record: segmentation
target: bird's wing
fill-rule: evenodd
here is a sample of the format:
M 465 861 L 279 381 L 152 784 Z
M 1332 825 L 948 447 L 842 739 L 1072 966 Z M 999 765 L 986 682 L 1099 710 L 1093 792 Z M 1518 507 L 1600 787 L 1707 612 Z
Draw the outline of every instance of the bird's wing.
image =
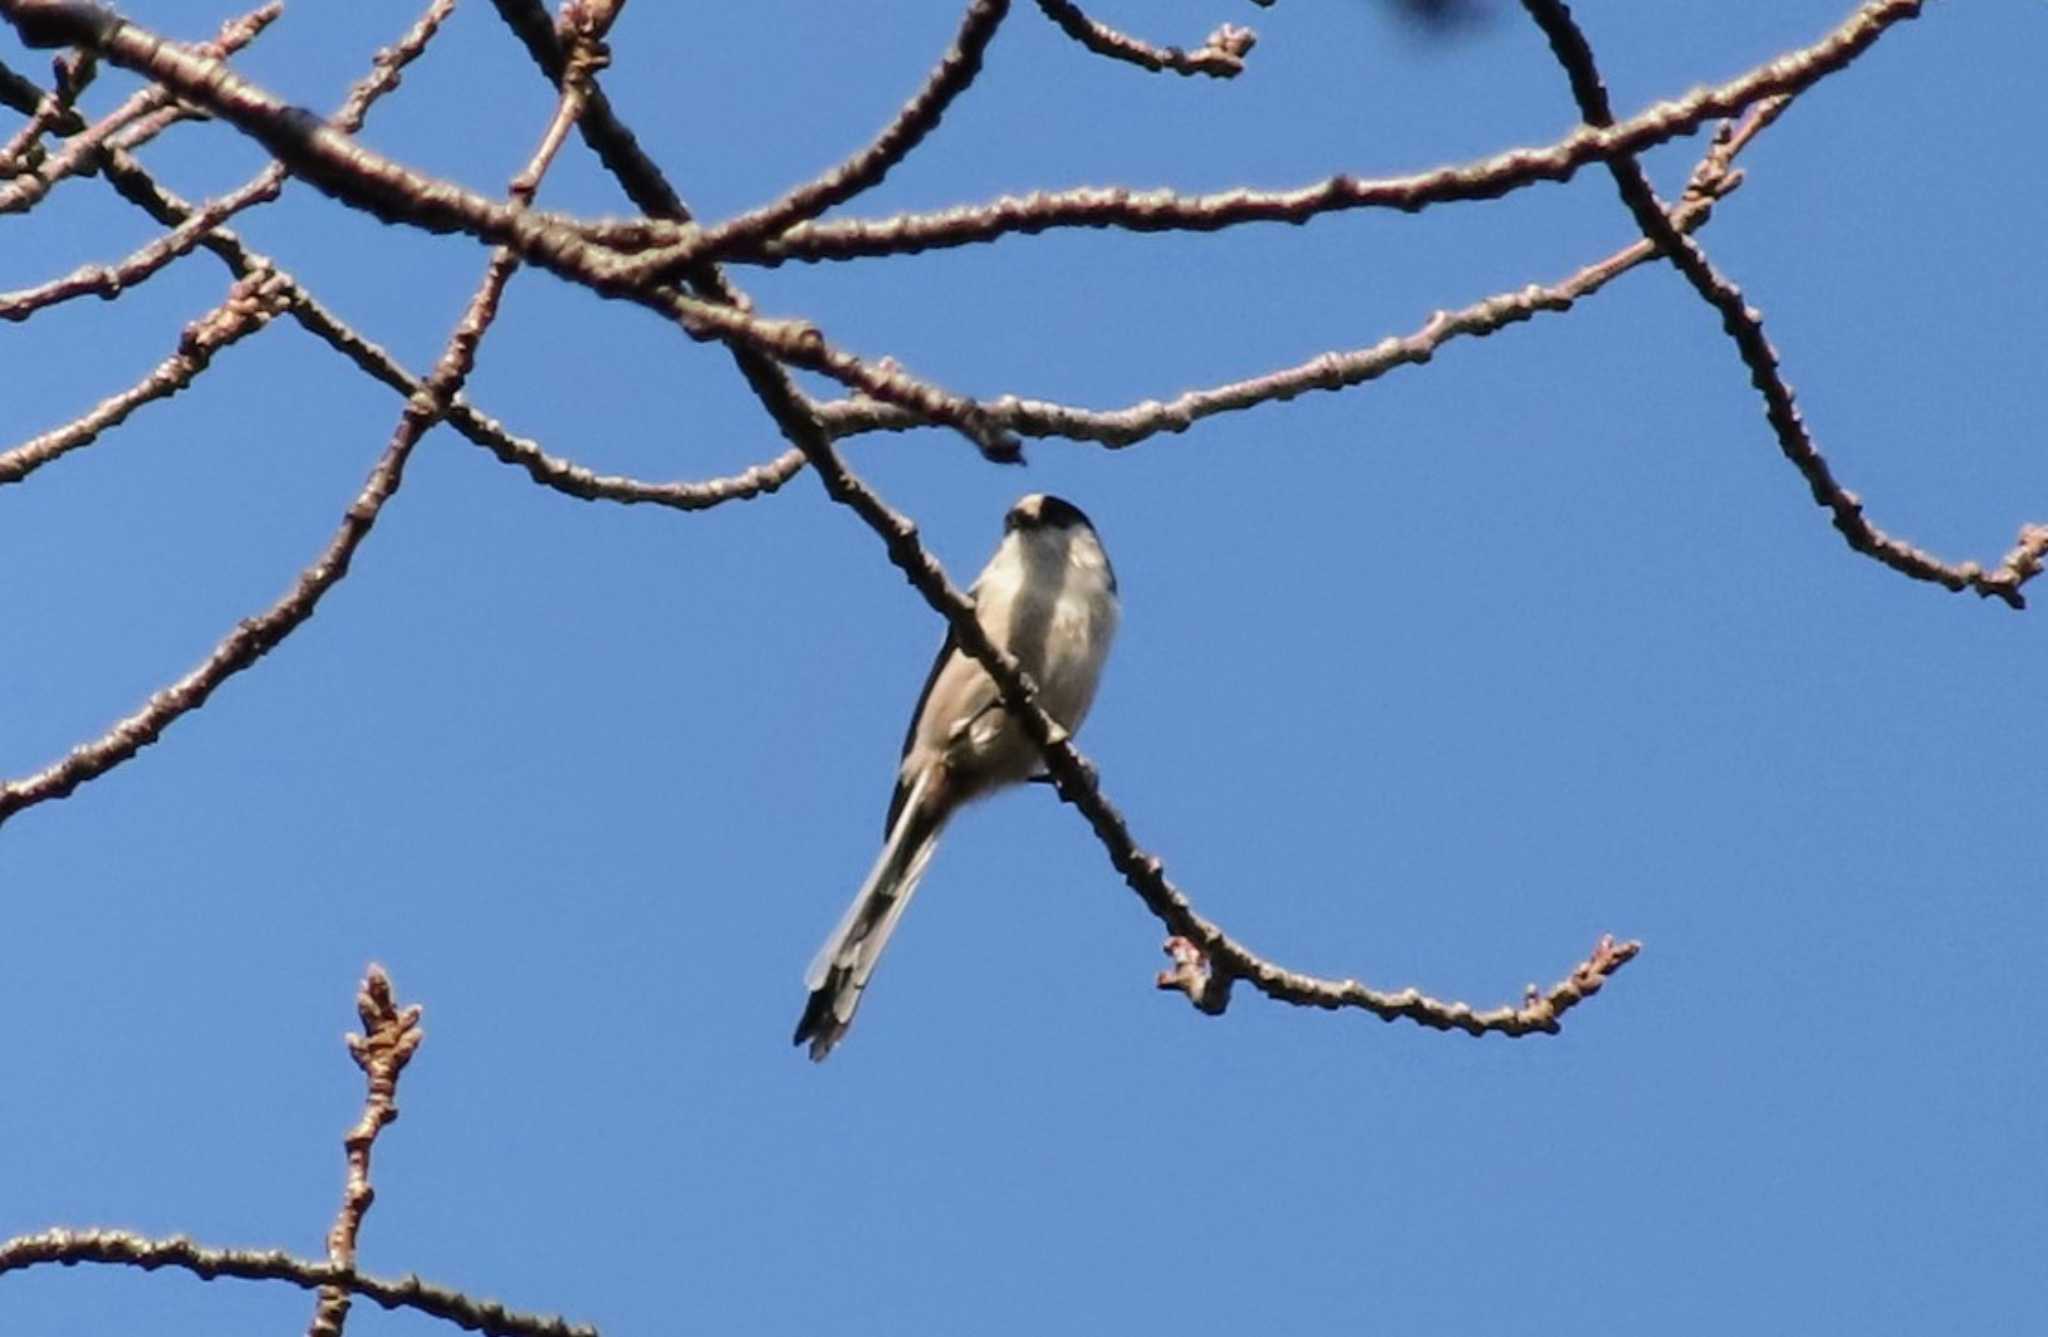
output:
M 925 680 L 916 704 L 911 714 L 899 758 L 899 777 L 889 805 L 884 830 L 885 839 L 894 828 L 908 795 L 909 780 L 901 775 L 900 764 L 907 756 L 915 742 L 920 722 L 934 687 L 946 665 L 957 649 L 957 638 L 950 625 Z

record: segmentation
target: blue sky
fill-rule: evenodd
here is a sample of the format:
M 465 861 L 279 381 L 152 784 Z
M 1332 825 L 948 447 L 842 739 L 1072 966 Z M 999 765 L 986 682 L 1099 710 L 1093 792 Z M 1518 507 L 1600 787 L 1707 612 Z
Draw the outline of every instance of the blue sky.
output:
M 1094 515 L 1124 585 L 1123 634 L 1082 743 L 1140 836 L 1208 915 L 1286 965 L 1492 1005 L 1561 975 L 1605 931 L 1644 939 L 1646 952 L 1554 1037 L 1476 1040 L 1240 998 L 1221 1020 L 1151 990 L 1161 935 L 1074 813 L 1034 787 L 955 824 L 846 1044 L 820 1068 L 789 1047 L 803 967 L 871 860 L 902 728 L 941 628 L 859 523 L 802 476 L 774 497 L 693 516 L 570 501 L 440 431 L 315 619 L 128 766 L 0 826 L 0 1009 L 11 1019 L 0 1099 L 0 1235 L 89 1223 L 318 1254 L 361 1084 L 340 1043 L 364 963 L 383 961 L 429 1030 L 379 1152 L 362 1260 L 627 1333 L 1099 1332 L 1155 1323 L 1491 1334 L 1599 1322 L 1650 1333 L 2034 1331 L 2042 1305 L 2044 1047 L 2033 1017 L 2047 933 L 2042 617 L 1911 583 L 1846 550 L 1774 444 L 1732 345 L 1676 273 L 1648 267 L 1594 298 L 1354 390 L 1222 417 L 1121 453 L 1048 440 L 1004 470 L 944 432 L 861 439 L 849 456 L 965 583 L 1019 493 L 1057 491 Z M 2048 505 L 2042 441 L 2038 69 L 2048 7 L 1938 5 L 1805 97 L 1759 143 L 1702 242 L 1759 306 L 1822 448 L 1879 523 L 1947 557 L 1994 561 Z M 758 302 L 963 391 L 1118 407 L 1368 344 L 1495 292 L 1558 279 L 1633 239 L 1609 178 L 1597 170 L 1491 202 L 1178 237 L 1065 231 L 907 259 L 733 273 Z M 397 420 L 398 401 L 284 321 L 128 426 L 0 495 L 0 774 L 27 774 L 124 715 L 279 593 L 322 544 Z M 1263 37 L 1235 83 L 1154 76 L 1086 54 L 1022 4 L 944 127 L 856 210 L 864 216 L 1073 184 L 1288 187 L 1341 171 L 1386 176 L 1556 139 L 1576 121 L 1564 80 L 1519 7 L 1431 36 L 1374 3 L 1201 8 L 1128 0 L 1098 16 L 1185 45 L 1226 19 Z M 714 219 L 765 201 L 867 141 L 951 38 L 952 5 L 642 4 L 615 31 L 611 96 L 696 209 Z M 727 359 L 629 308 L 521 274 L 471 385 L 479 406 L 590 467 L 668 479 L 726 473 L 782 449 Z M 414 369 L 430 363 L 483 268 L 476 244 L 388 228 L 297 187 L 236 227 Z M 423 169 L 496 193 L 532 147 L 552 99 L 488 6 L 472 1 L 369 124 L 368 142 Z M 109 305 L 81 301 L 0 329 L 9 446 L 144 375 L 226 285 L 199 255 Z M 1811 41 L 1847 14 L 1846 0 L 1580 9 L 1622 115 Z M 148 1326 L 171 1337 L 303 1325 L 311 1297 L 279 1286 L 50 1268 L 0 1278 L 0 1330 L 62 1337 Z M 413 12 L 379 3 L 295 7 L 237 66 L 294 102 L 327 109 Z M 94 181 L 4 224 L 0 288 L 139 246 L 153 225 Z M 191 198 L 238 185 L 262 158 L 226 127 L 184 127 L 143 156 Z M 624 206 L 579 144 L 568 148 L 541 202 L 594 215 Z M 174 35 L 208 35 L 227 10 L 157 2 L 126 11 Z M 1668 194 L 1700 153 L 1695 139 L 1645 159 Z M 426 1320 L 358 1306 L 351 1332 L 421 1333 Z M 10 66 L 47 68 L 0 35 Z

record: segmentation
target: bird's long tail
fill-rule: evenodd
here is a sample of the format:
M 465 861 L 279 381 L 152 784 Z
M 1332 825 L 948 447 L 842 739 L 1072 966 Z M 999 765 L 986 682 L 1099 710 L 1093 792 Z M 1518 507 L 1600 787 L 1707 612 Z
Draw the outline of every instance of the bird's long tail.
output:
M 944 823 L 943 806 L 930 791 L 940 771 L 934 766 L 918 776 L 871 871 L 839 923 L 813 959 L 804 981 L 811 992 L 792 1039 L 795 1044 L 810 1043 L 809 1056 L 821 1062 L 848 1031 L 862 994 L 880 956 L 924 874 Z

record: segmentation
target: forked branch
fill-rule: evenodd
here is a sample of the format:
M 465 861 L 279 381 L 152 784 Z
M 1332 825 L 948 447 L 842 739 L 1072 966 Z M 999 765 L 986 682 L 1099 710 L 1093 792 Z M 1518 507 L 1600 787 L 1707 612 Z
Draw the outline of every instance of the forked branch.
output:
M 1632 157 L 1620 156 L 1606 161 L 1621 197 L 1645 237 L 1672 262 L 1705 301 L 1718 312 L 1764 402 L 1765 413 L 1783 453 L 1804 478 L 1817 505 L 1824 507 L 1849 548 L 1909 577 L 2000 600 L 2015 609 L 2025 608 L 2022 587 L 2041 571 L 2048 544 L 2048 525 L 2023 525 L 2016 546 L 1989 572 L 1975 561 L 1951 564 L 1883 530 L 1867 519 L 1861 498 L 1841 485 L 1808 430 L 1764 330 L 1761 312 L 1747 303 L 1740 289 L 1714 266 L 1702 248 L 1672 224 L 1643 171 Z M 1590 45 L 1563 0 L 1523 0 L 1565 71 L 1584 120 L 1592 128 L 1612 125 L 1612 112 Z

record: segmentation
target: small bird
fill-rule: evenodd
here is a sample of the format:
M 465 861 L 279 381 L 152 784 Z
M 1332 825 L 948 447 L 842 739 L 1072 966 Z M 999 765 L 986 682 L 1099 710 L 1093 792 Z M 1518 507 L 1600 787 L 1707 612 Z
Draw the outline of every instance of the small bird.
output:
M 811 1059 L 821 1062 L 846 1033 L 879 958 L 926 869 L 945 823 L 966 803 L 1041 773 L 1041 756 L 1002 705 L 994 682 L 949 633 L 937 655 L 906 734 L 881 852 L 849 908 L 815 957 L 804 979 L 810 995 L 794 1034 L 794 1044 L 809 1042 Z M 1037 704 L 1069 734 L 1078 728 L 1092 703 L 1120 616 L 1114 571 L 1089 519 L 1076 507 L 1057 497 L 1034 493 L 1021 499 L 1006 513 L 1002 542 L 971 588 L 978 622 L 992 641 L 1013 656 L 1037 686 Z

